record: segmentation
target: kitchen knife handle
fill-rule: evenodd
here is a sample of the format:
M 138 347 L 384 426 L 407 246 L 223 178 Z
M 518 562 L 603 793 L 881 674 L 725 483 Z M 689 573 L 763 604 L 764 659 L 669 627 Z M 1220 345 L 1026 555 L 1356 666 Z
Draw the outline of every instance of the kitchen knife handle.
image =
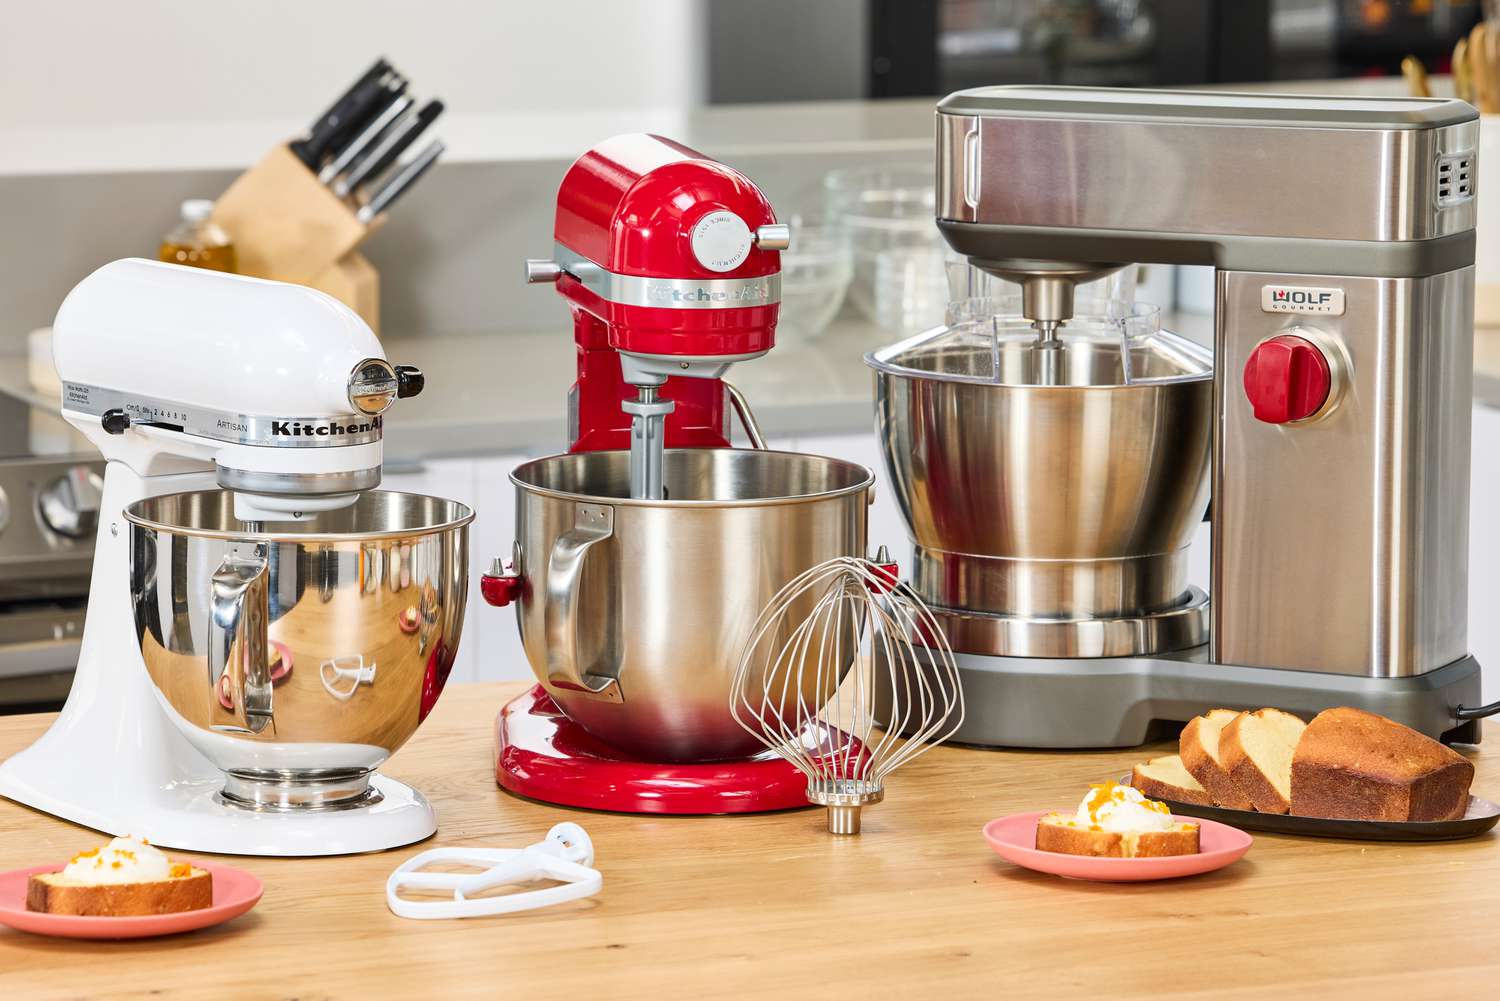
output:
M 395 76 L 393 81 L 383 76 L 362 83 L 344 107 L 320 124 L 320 128 L 299 144 L 293 144 L 293 152 L 314 171 L 319 170 L 323 159 L 331 150 L 340 146 L 352 138 L 351 134 L 391 90 L 404 91 L 406 84 L 405 79 Z
M 434 140 L 420 155 L 409 162 L 390 180 L 384 184 L 356 214 L 357 222 L 366 225 L 383 212 L 430 168 L 446 148 L 441 140 Z
M 394 93 L 386 107 L 370 121 L 363 131 L 326 165 L 318 174 L 319 181 L 327 184 L 352 167 L 362 155 L 369 152 L 379 137 L 401 118 L 413 103 L 413 99 L 401 93 Z
M 322 154 L 335 131 L 347 115 L 347 110 L 359 92 L 373 81 L 377 81 L 392 70 L 390 63 L 382 56 L 368 69 L 309 127 L 304 138 L 289 144 L 292 151 L 310 169 L 317 171 Z
M 333 186 L 334 193 L 341 197 L 345 197 L 361 185 L 379 176 L 393 164 L 415 141 L 421 134 L 445 109 L 442 100 L 433 99 L 429 101 L 412 117 L 392 131 L 382 143 L 348 171 L 345 176 L 336 180 Z

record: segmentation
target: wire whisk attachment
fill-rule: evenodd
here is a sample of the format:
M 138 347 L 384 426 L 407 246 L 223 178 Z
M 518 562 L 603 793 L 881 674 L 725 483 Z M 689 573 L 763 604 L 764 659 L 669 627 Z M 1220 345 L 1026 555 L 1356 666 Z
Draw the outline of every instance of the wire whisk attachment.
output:
M 862 808 L 882 801 L 887 775 L 949 736 L 962 724 L 964 712 L 956 665 L 944 631 L 921 600 L 900 580 L 884 546 L 873 560 L 841 557 L 818 564 L 789 582 L 772 598 L 758 618 L 735 672 L 730 713 L 744 729 L 807 776 L 809 801 L 828 808 L 828 830 L 835 834 L 859 834 Z

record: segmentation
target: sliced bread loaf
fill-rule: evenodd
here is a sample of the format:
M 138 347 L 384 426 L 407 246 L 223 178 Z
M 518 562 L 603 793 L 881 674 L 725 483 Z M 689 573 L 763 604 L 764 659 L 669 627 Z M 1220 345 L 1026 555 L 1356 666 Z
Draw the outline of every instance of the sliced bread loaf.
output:
M 1213 805 L 1213 801 L 1205 789 L 1185 768 L 1179 754 L 1155 758 L 1135 766 L 1132 775 L 1131 785 L 1149 798 L 1175 802 L 1202 805 Z
M 1355 708 L 1343 707 L 1322 711 L 1305 729 L 1293 755 L 1291 773 L 1291 812 L 1296 815 L 1346 819 L 1394 821 L 1433 821 L 1459 819 L 1466 813 L 1475 766 L 1464 756 L 1435 740 L 1384 717 Z
M 1180 757 L 1185 768 L 1203 787 L 1216 805 L 1227 808 L 1243 810 L 1253 810 L 1253 803 L 1238 787 L 1222 764 L 1220 754 L 1220 736 L 1222 731 L 1238 714 L 1232 710 L 1215 709 L 1190 721 L 1182 731 L 1179 743 Z
M 1300 718 L 1277 709 L 1267 708 L 1238 714 L 1222 731 L 1219 746 L 1221 762 L 1235 784 L 1260 812 L 1286 814 L 1291 807 L 1291 774 L 1293 754 L 1306 725 Z

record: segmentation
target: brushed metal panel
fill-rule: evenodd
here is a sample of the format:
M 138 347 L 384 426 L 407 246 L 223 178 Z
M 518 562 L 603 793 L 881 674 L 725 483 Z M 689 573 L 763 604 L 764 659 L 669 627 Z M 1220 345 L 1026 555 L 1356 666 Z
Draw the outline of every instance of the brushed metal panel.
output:
M 1468 268 L 1424 279 L 1384 279 L 1221 272 L 1218 277 L 1213 567 L 1212 658 L 1223 663 L 1389 677 L 1420 675 L 1466 654 L 1467 552 L 1473 269 Z M 1334 410 L 1310 422 L 1276 427 L 1253 418 L 1240 378 L 1251 350 L 1262 340 L 1296 326 L 1320 333 L 1346 351 L 1349 370 L 1341 398 Z M 1261 286 L 1273 283 L 1313 284 L 1345 290 L 1348 311 L 1342 316 L 1299 317 L 1260 311 Z
M 1363 129 L 990 116 L 938 115 L 937 205 L 940 218 L 979 223 L 1195 234 L 1373 241 L 1424 240 L 1472 229 L 1477 198 L 1441 209 L 1437 205 L 1437 160 L 1444 154 L 1477 150 L 1477 122 L 1432 129 Z M 1477 151 L 1470 165 L 1477 183 Z

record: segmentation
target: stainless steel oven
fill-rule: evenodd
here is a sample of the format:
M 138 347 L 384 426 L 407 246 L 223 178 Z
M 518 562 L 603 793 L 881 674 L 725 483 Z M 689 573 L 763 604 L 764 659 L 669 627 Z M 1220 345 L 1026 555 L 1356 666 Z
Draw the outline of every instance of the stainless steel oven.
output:
M 0 393 L 0 714 L 57 708 L 67 695 L 82 635 L 104 463 L 60 418 L 11 393 Z

